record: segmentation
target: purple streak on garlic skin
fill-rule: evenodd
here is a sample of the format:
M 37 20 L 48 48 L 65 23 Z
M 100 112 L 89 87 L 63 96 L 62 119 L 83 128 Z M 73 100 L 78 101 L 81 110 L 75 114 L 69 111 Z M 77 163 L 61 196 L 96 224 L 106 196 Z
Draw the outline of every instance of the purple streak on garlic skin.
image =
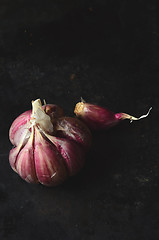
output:
M 36 127 L 35 128 L 35 144 L 34 155 L 36 174 L 39 182 L 44 185 L 49 186 L 55 186 L 60 184 L 67 178 L 68 174 L 67 170 L 64 164 L 64 162 L 61 156 L 57 150 L 55 146 L 54 146 L 44 138 Z
M 82 167 L 83 167 L 85 160 L 85 153 L 81 146 L 75 142 L 71 140 L 62 138 L 54 137 L 55 136 L 46 135 L 47 138 L 55 145 L 62 156 L 66 164 L 70 176 L 74 175 L 79 172 Z
M 86 150 L 88 150 L 90 148 L 91 144 L 92 136 L 90 131 L 85 124 L 78 119 L 76 118 L 66 117 L 61 118 L 57 119 L 56 126 L 57 133 L 55 134 L 59 137 L 62 137 L 67 138 L 76 142 L 80 144 Z
M 36 175 L 34 159 L 34 132 L 32 129 L 32 133 L 28 141 L 25 146 L 24 146 L 20 152 L 17 157 L 16 164 L 16 170 L 21 177 L 22 178 L 26 181 L 30 183 L 38 183 L 38 180 Z

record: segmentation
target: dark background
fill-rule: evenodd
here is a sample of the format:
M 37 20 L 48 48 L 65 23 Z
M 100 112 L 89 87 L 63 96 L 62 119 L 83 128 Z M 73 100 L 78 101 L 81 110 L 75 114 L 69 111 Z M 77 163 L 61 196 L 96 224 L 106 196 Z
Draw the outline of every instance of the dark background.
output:
M 158 148 L 159 138 L 158 116 L 159 90 L 159 54 L 158 3 L 150 0 L 131 1 L 121 0 L 96 0 L 92 1 L 82 0 L 48 0 L 44 1 L 30 0 L 0 0 L 0 101 L 1 105 L 0 122 L 0 135 L 1 139 L 0 154 L 0 239 L 13 240 L 43 239 L 78 240 L 159 240 L 159 234 L 159 152 Z M 67 115 L 73 115 L 73 108 L 82 96 L 86 101 L 104 106 L 116 112 L 125 112 L 138 116 L 146 113 L 150 106 L 154 107 L 148 118 L 131 124 L 127 121 L 107 131 L 93 134 L 94 139 L 92 148 L 87 157 L 86 165 L 78 175 L 71 178 L 62 185 L 55 188 L 49 188 L 38 185 L 27 184 L 16 174 L 11 169 L 8 162 L 8 154 L 11 147 L 8 137 L 8 130 L 13 120 L 22 112 L 31 108 L 31 100 L 38 98 L 44 99 L 49 103 L 56 103 L 63 107 Z

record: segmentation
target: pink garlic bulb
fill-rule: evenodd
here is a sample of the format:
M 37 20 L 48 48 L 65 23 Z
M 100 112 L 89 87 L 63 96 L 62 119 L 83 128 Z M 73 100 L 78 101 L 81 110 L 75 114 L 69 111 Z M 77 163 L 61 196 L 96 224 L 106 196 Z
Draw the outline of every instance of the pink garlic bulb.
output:
M 42 106 L 40 99 L 32 101 L 32 111 L 30 110 L 25 112 L 15 119 L 10 128 L 9 133 L 9 137 L 11 142 L 15 147 L 10 151 L 9 160 L 12 169 L 16 172 L 26 181 L 30 183 L 40 183 L 47 186 L 55 186 L 61 184 L 69 176 L 75 175 L 83 166 L 85 161 L 85 151 L 83 147 L 90 145 L 91 140 L 91 136 L 86 126 L 81 123 L 82 128 L 78 119 L 78 127 L 73 129 L 73 137 L 67 138 L 67 126 L 65 129 L 61 127 L 59 131 L 58 119 L 62 119 L 64 115 L 63 110 L 59 107 L 57 105 L 49 104 Z M 58 134 L 60 130 L 64 134 L 59 138 Z M 73 119 L 69 118 L 68 125 Z M 84 137 L 82 139 L 82 132 Z M 77 129 L 77 135 L 75 134 Z M 82 141 L 82 144 L 78 143 Z M 79 133 L 80 128 L 80 135 Z

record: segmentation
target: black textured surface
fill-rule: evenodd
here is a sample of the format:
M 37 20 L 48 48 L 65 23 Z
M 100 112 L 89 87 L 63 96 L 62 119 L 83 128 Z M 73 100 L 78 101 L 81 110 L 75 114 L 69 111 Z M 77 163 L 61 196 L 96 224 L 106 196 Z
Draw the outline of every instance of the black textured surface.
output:
M 158 148 L 159 136 L 158 117 L 159 87 L 158 83 L 159 75 L 158 16 L 159 12 L 157 4 L 149 0 L 133 1 L 101 0 L 87 1 L 73 0 L 44 1 L 6 0 L 0 2 L 0 92 L 1 110 L 0 119 L 1 123 L 0 134 L 1 139 L 0 156 L 0 239 L 15 240 L 41 239 L 80 240 L 159 240 L 159 185 L 159 153 Z M 26 183 L 16 174 L 11 169 L 8 162 L 8 153 L 11 146 L 8 139 L 8 131 L 11 123 L 19 114 L 31 107 L 31 100 L 38 98 L 45 99 L 49 103 L 55 103 L 60 105 L 64 108 L 67 115 L 73 115 L 73 108 L 81 96 L 87 101 L 108 107 L 116 112 L 122 111 L 138 116 L 146 112 L 150 106 L 154 106 L 149 118 L 131 124 L 126 121 L 107 132 L 95 134 L 92 148 L 88 155 L 85 167 L 77 176 L 71 178 L 61 186 L 54 188 L 48 188 L 38 185 L 31 185 Z

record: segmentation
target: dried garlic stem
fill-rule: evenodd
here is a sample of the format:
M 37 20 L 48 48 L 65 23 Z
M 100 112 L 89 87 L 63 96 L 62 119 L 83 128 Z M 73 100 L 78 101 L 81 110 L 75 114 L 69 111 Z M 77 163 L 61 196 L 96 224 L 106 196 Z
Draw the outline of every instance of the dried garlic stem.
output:
M 44 131 L 49 132 L 53 132 L 53 124 L 52 124 L 50 116 L 46 114 L 44 109 L 42 108 L 42 104 L 40 99 L 36 99 L 38 100 L 32 101 L 32 109 L 31 122 L 32 126 L 37 125 L 39 125 Z

